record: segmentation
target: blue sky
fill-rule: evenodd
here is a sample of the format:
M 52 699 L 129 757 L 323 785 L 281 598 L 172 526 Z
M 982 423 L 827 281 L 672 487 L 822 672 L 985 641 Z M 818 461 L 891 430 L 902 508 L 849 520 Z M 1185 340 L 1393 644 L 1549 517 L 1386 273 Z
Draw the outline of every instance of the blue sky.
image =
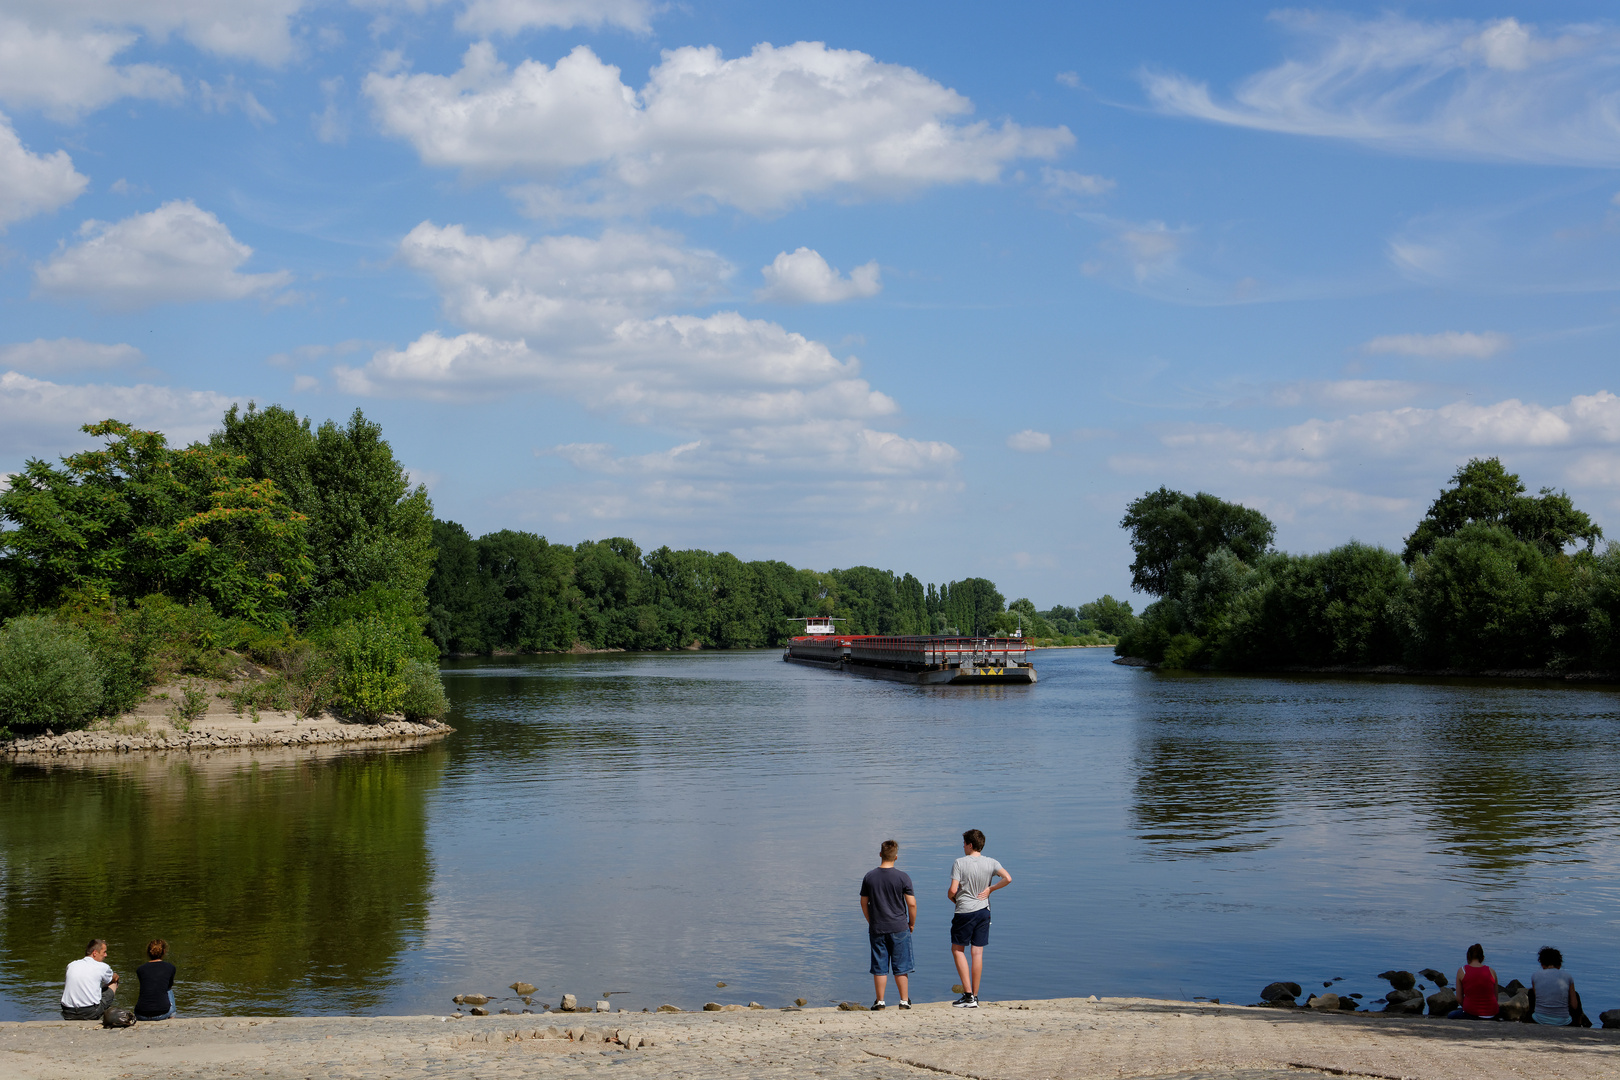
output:
M 1498 455 L 1532 487 L 1564 487 L 1611 532 L 1620 529 L 1620 400 L 1611 357 L 1620 334 L 1620 28 L 1598 4 L 1542 3 L 1520 11 L 1450 3 L 1281 9 L 1259 4 L 662 4 L 638 0 L 6 0 L 0 22 L 0 473 L 86 445 L 78 425 L 111 416 L 196 439 L 231 402 L 281 403 L 320 420 L 364 408 L 447 517 L 477 533 L 513 526 L 565 542 L 615 535 L 825 568 L 869 563 L 939 580 L 982 574 L 1044 606 L 1127 592 L 1124 503 L 1157 485 L 1216 493 L 1268 512 L 1287 551 L 1319 550 L 1351 538 L 1397 546 L 1453 470 L 1470 456 Z

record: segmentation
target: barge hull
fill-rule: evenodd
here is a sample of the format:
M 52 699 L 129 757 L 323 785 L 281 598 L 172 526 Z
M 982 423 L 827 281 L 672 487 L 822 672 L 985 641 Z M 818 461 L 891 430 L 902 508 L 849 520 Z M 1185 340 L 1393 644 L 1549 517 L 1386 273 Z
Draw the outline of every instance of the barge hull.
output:
M 831 661 L 785 656 L 787 662 L 835 672 L 914 685 L 1027 685 L 1036 682 L 1035 669 L 1031 666 L 996 669 L 984 669 L 965 673 L 955 668 L 931 669 L 914 671 L 853 662 L 847 660 Z

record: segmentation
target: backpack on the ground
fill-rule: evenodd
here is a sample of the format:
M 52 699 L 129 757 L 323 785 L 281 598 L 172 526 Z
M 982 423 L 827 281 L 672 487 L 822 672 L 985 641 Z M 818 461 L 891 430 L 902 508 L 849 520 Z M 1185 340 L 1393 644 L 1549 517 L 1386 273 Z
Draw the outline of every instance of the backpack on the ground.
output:
M 114 1007 L 108 1009 L 101 1018 L 103 1026 L 107 1028 L 121 1028 L 133 1026 L 137 1023 L 134 1013 L 129 1009 Z

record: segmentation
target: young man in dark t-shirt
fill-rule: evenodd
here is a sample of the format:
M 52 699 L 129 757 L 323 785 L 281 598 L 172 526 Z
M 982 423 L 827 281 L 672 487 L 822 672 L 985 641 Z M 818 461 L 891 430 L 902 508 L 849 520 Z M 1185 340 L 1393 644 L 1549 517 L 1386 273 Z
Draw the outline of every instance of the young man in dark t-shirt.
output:
M 894 869 L 898 853 L 898 843 L 891 839 L 883 842 L 880 848 L 880 866 L 868 872 L 863 879 L 860 894 L 861 910 L 869 925 L 871 965 L 876 997 L 872 1010 L 884 1009 L 888 970 L 895 974 L 900 1009 L 909 1010 L 908 977 L 914 969 L 912 939 L 916 915 L 916 901 L 912 881 L 907 873 Z

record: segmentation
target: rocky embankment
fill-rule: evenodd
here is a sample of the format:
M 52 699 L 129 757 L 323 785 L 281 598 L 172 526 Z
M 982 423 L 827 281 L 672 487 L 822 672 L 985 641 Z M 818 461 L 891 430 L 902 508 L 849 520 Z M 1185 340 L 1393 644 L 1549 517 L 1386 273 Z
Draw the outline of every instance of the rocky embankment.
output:
M 1386 970 L 1376 977 L 1390 984 L 1391 990 L 1383 995 L 1369 1000 L 1361 993 L 1337 993 L 1334 985 L 1343 981 L 1342 977 L 1323 983 L 1324 994 L 1311 993 L 1302 1005 L 1297 999 L 1306 992 L 1298 982 L 1271 982 L 1261 991 L 1259 1007 L 1282 1008 L 1304 1008 L 1320 1011 L 1360 1011 L 1364 1005 L 1383 1007 L 1369 1011 L 1381 1014 L 1412 1016 L 1428 1015 L 1442 1018 L 1459 1007 L 1459 1000 L 1445 973 L 1431 968 L 1425 968 L 1416 973 L 1404 970 Z M 1502 1021 L 1531 1022 L 1531 1005 L 1528 987 L 1515 978 L 1507 984 L 1497 986 L 1498 1015 Z M 1620 1028 L 1620 1009 L 1610 1009 L 1597 1016 L 1604 1028 Z
M 454 730 L 448 725 L 436 721 L 414 722 L 401 719 L 372 724 L 343 722 L 327 716 L 291 723 L 265 722 L 262 727 L 244 725 L 196 726 L 188 731 L 159 728 L 142 731 L 116 730 L 86 730 L 18 739 L 0 745 L 0 755 L 24 758 L 89 753 L 123 753 L 153 751 L 191 751 L 259 747 L 290 747 L 414 740 L 442 736 Z

